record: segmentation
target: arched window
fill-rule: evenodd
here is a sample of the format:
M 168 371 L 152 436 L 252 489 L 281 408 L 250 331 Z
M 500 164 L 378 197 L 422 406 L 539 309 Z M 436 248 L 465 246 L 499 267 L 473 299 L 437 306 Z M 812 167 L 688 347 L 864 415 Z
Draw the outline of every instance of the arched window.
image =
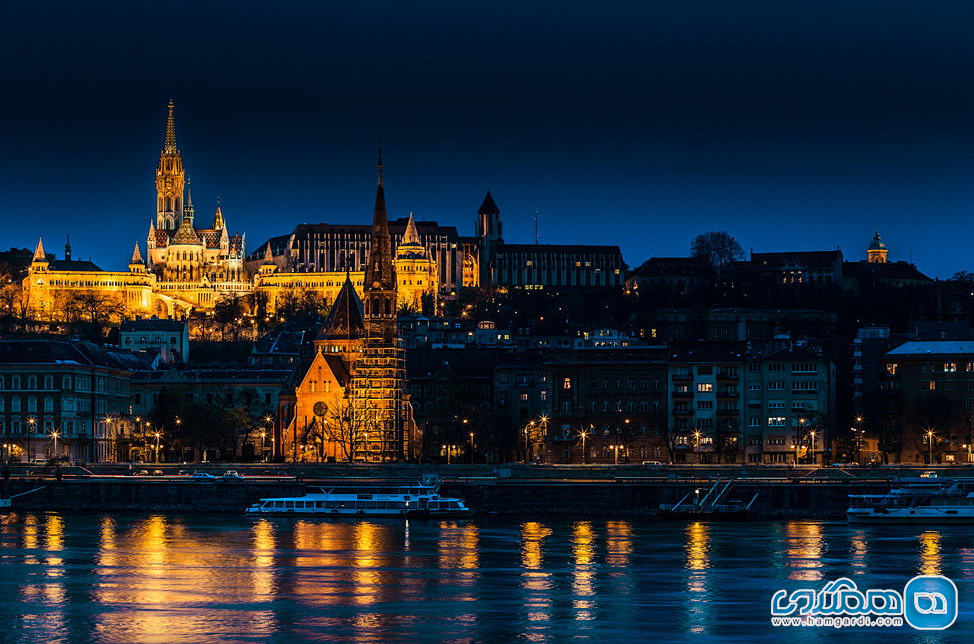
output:
M 37 412 L 37 398 L 34 396 L 30 396 L 28 399 L 27 412 Z
M 45 396 L 44 401 L 44 411 L 49 413 L 54 411 L 54 398 L 51 396 Z
M 54 379 L 52 375 L 46 375 L 44 378 L 44 389 L 49 390 L 54 390 Z
M 1 374 L 0 377 L 0 390 L 4 389 L 5 387 L 5 380 L 3 376 Z
M 37 377 L 33 375 L 32 375 L 28 377 L 28 389 L 33 390 L 37 389 Z
M 20 389 L 21 387 L 21 377 L 18 375 L 16 375 L 12 377 L 11 389 Z
M 72 386 L 72 381 L 71 376 L 63 376 L 62 381 L 62 390 L 71 390 Z

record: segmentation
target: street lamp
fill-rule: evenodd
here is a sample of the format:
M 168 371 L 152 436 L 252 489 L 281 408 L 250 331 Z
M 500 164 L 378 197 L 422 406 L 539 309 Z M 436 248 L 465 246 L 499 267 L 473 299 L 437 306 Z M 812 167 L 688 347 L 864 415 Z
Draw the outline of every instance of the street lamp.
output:
M 529 444 L 529 434 L 530 430 L 534 425 L 534 421 L 529 421 L 527 425 L 524 430 L 525 440 L 525 454 L 524 461 L 525 463 L 529 462 L 530 451 Z
M 52 435 L 54 446 L 54 458 L 56 459 L 58 455 L 57 438 L 58 440 L 59 434 L 57 431 L 52 430 L 51 437 Z
M 810 450 L 811 448 L 812 465 L 817 464 L 817 460 L 815 450 L 815 437 L 816 433 L 814 429 L 809 432 L 811 440 Z
M 927 438 L 928 442 L 928 463 L 932 465 L 933 463 L 932 451 L 933 441 L 934 432 L 932 430 L 928 429 L 926 433 Z
M 800 442 L 803 440 L 802 435 L 804 432 L 805 418 L 801 416 L 798 420 L 800 428 L 798 435 L 799 436 L 798 441 Z M 814 452 L 812 452 L 813 456 L 814 458 Z
M 470 432 L 469 434 L 470 440 L 470 463 L 473 464 L 474 458 L 473 452 L 474 446 L 473 442 L 474 436 L 474 432 Z M 466 423 L 466 419 L 464 422 Z
M 588 434 L 583 429 L 580 434 L 582 441 L 582 465 L 586 464 L 586 439 Z
M 699 452 L 699 440 L 702 433 L 698 430 L 694 431 L 695 441 L 695 445 L 694 450 L 698 463 L 700 459 Z
M 266 463 L 266 431 L 261 431 L 260 434 L 262 440 L 261 447 L 262 445 L 261 454 L 261 461 Z
M 264 416 L 264 422 L 268 424 L 269 431 L 273 431 L 273 418 L 269 415 Z M 272 435 L 272 441 L 271 454 L 272 460 L 276 458 L 276 442 Z
M 614 450 L 614 464 L 618 466 L 618 457 L 620 445 L 616 444 L 611 446 Z
M 27 448 L 28 462 L 32 462 L 33 457 L 31 439 L 33 433 L 34 433 L 36 422 L 36 418 L 30 416 L 27 420 L 28 427 L 27 442 Z
M 159 453 L 160 445 L 159 440 L 160 442 L 161 433 L 157 431 L 154 434 L 156 440 L 155 449 L 155 463 L 158 464 L 159 462 Z

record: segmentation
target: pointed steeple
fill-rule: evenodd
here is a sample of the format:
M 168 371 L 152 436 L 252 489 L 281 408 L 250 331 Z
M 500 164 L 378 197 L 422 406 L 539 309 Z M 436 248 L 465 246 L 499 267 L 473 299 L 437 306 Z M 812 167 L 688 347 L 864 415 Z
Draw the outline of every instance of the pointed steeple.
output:
M 197 245 L 202 243 L 199 235 L 194 228 L 191 219 L 184 218 L 177 229 L 171 240 L 170 244 L 174 245 L 179 244 L 184 244 Z
M 362 302 L 355 289 L 348 272 L 346 272 L 346 280 L 336 297 L 331 309 L 318 335 L 318 340 L 343 340 L 359 338 L 364 334 L 365 326 Z
M 378 162 L 378 180 L 369 253 L 365 270 L 363 290 L 365 297 L 366 324 L 370 337 L 387 344 L 395 342 L 396 332 L 397 298 L 397 284 L 390 239 L 382 178 L 382 164 L 380 147 Z
M 47 260 L 42 241 L 40 237 L 31 262 L 46 262 Z
M 70 236 L 69 233 L 66 237 L 66 243 L 64 249 L 64 256 L 66 261 L 70 261 L 72 258 L 72 251 L 70 243 Z
M 478 209 L 478 214 L 491 214 L 495 215 L 500 213 L 500 211 L 493 199 L 490 191 L 488 190 L 481 205 Z
M 175 154 L 179 152 L 176 146 L 176 141 L 174 119 L 174 103 L 172 99 L 170 99 L 168 105 L 168 113 L 165 137 L 164 146 L 164 154 Z
M 195 214 L 195 210 L 192 202 L 191 193 L 190 179 L 187 175 L 186 182 L 186 201 L 183 214 L 184 218 L 188 218 L 192 224 Z
M 421 241 L 415 224 L 413 213 L 410 211 L 406 229 L 403 236 L 402 244 L 417 245 L 421 245 Z
M 270 242 L 268 241 L 265 252 L 264 259 L 264 264 L 272 264 L 274 263 L 272 250 Z
M 140 252 L 140 248 L 138 242 L 135 242 L 134 250 L 131 259 L 130 264 L 143 264 L 144 262 Z
M 223 217 L 222 210 L 220 202 L 220 198 L 218 196 L 217 200 L 217 204 L 214 217 L 214 224 L 213 228 L 216 230 L 225 229 L 225 222 Z

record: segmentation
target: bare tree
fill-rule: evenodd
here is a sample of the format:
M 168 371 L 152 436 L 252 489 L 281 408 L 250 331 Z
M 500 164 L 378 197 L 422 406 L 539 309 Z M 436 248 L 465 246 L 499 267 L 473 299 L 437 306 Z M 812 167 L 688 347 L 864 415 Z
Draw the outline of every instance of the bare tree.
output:
M 744 258 L 744 252 L 740 244 L 726 231 L 712 231 L 698 235 L 691 244 L 691 257 L 705 258 L 718 273 L 732 262 Z
M 360 408 L 350 397 L 344 397 L 330 407 L 325 415 L 317 417 L 316 422 L 320 429 L 321 439 L 337 444 L 348 462 L 352 462 L 357 452 L 363 447 L 367 445 L 370 434 L 378 430 L 378 424 L 369 410 Z

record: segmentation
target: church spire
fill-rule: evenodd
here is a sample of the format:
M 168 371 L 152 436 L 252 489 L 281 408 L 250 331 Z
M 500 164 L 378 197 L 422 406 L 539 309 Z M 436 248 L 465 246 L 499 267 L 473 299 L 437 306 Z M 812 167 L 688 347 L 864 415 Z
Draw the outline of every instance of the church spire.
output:
M 221 230 L 225 228 L 225 222 L 223 217 L 222 210 L 220 202 L 220 198 L 218 196 L 217 200 L 217 204 L 214 217 L 214 224 L 213 226 L 214 230 Z
M 70 237 L 69 233 L 66 237 L 66 243 L 64 249 L 65 260 L 69 262 L 72 258 L 72 251 L 70 243 Z
M 397 296 L 397 285 L 388 226 L 386 206 L 382 181 L 382 164 L 380 147 L 378 163 L 378 179 L 369 252 L 364 278 L 366 325 L 369 335 L 386 343 L 393 343 L 396 332 Z
M 140 252 L 140 248 L 138 242 L 136 242 L 134 248 L 130 264 L 143 264 L 143 259 Z
M 165 137 L 164 146 L 164 154 L 177 154 L 174 119 L 174 103 L 172 99 L 170 99 L 168 105 L 168 113 Z
M 192 201 L 191 194 L 190 179 L 187 175 L 186 182 L 186 201 L 183 214 L 184 218 L 189 219 L 190 223 L 192 223 L 195 215 L 195 210 Z

